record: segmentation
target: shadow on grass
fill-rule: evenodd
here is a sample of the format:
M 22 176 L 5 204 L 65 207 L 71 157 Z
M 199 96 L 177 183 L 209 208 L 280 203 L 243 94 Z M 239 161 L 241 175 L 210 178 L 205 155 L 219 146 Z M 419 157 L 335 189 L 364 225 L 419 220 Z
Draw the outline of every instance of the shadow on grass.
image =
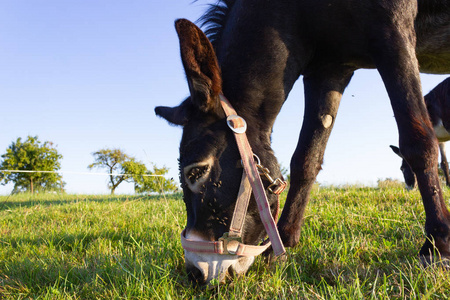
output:
M 171 230 L 158 227 L 145 229 L 143 235 L 133 236 L 130 231 L 124 230 L 113 231 L 109 230 L 98 233 L 61 234 L 47 238 L 23 239 L 6 239 L 2 242 L 9 245 L 11 253 L 15 253 L 13 257 L 0 261 L 0 296 L 3 292 L 10 295 L 21 294 L 33 297 L 45 295 L 48 291 L 53 289 L 66 292 L 84 298 L 108 297 L 110 292 L 114 291 L 119 298 L 125 295 L 130 296 L 135 292 L 137 296 L 152 296 L 153 291 L 152 287 L 155 282 L 169 281 L 172 286 L 186 281 L 187 277 L 183 269 L 182 253 L 176 244 L 170 243 L 178 233 Z M 158 232 L 163 241 L 156 239 L 150 231 Z M 99 244 L 95 244 L 98 240 L 103 240 Z M 16 254 L 21 251 L 21 255 Z
M 49 206 L 64 205 L 82 202 L 95 202 L 99 203 L 112 202 L 121 202 L 141 200 L 145 201 L 162 200 L 164 197 L 172 199 L 181 200 L 183 195 L 180 192 L 175 194 L 163 195 L 86 195 L 88 196 L 81 195 L 47 194 L 35 196 L 27 194 L 28 195 L 19 195 L 0 197 L 0 211 L 14 209 L 19 207 L 23 207 L 27 208 L 39 205 L 42 206 Z
M 66 262 L 54 261 L 32 261 L 27 258 L 8 264 L 8 270 L 0 273 L 0 294 L 4 293 L 12 296 L 25 295 L 29 297 L 39 297 L 47 294 L 49 290 L 56 291 L 56 294 L 66 293 L 77 296 L 76 299 L 91 299 L 123 297 L 136 296 L 147 296 L 149 300 L 155 296 L 152 289 L 154 282 L 164 278 L 173 285 L 180 281 L 186 281 L 186 276 L 181 268 L 172 268 L 161 271 L 161 267 L 155 265 L 151 259 L 137 262 L 131 256 L 117 255 L 96 255 L 84 259 L 84 264 L 73 265 Z

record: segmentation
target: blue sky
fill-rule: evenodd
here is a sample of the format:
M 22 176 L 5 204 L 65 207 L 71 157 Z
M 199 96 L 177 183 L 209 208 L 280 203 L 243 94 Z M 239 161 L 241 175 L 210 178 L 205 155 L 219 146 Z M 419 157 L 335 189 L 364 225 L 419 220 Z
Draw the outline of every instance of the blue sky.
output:
M 178 42 L 173 25 L 175 18 L 187 18 L 195 22 L 206 8 L 207 1 L 170 0 L 160 1 L 66 0 L 5 0 L 0 3 L 0 99 L 1 106 L 0 127 L 0 154 L 5 153 L 8 146 L 19 137 L 38 135 L 42 141 L 53 141 L 63 156 L 61 172 L 87 172 L 87 165 L 93 162 L 92 152 L 105 148 L 118 148 L 148 165 L 166 166 L 170 168 L 169 177 L 178 178 L 177 161 L 181 128 L 171 126 L 154 115 L 153 108 L 158 105 L 174 106 L 187 96 L 188 90 L 179 55 Z M 401 178 L 400 161 L 389 148 L 389 144 L 397 144 L 398 136 L 394 118 L 382 81 L 375 70 L 358 70 L 343 97 L 334 129 L 327 148 L 322 172 L 317 176 L 320 184 L 376 184 L 377 179 Z M 287 167 L 296 145 L 303 116 L 303 85 L 300 78 L 274 125 L 273 148 L 281 164 Z M 108 193 L 105 176 L 81 175 L 66 173 L 63 177 L 69 193 Z M 421 80 L 425 94 L 447 76 L 424 75 Z M 132 184 L 122 184 L 116 193 L 133 193 Z M 13 185 L 0 186 L 0 194 L 9 194 Z

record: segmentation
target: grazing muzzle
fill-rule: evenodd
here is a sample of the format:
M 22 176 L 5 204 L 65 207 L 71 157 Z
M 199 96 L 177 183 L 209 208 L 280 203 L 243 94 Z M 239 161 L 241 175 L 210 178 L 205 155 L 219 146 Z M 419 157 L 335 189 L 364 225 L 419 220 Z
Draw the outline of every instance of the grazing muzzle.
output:
M 278 178 L 274 180 L 269 174 L 269 170 L 261 165 L 259 159 L 252 151 L 245 133 L 247 125 L 244 119 L 239 117 L 226 98 L 220 93 L 221 104 L 227 116 L 227 124 L 234 134 L 241 157 L 244 170 L 229 231 L 216 241 L 206 241 L 192 233 L 186 232 L 185 228 L 181 234 L 181 240 L 185 253 L 186 267 L 190 276 L 195 281 L 202 283 L 207 282 L 215 278 L 223 281 L 230 269 L 237 274 L 245 272 L 254 261 L 254 257 L 262 253 L 271 245 L 276 256 L 283 255 L 285 251 L 276 224 L 272 215 L 265 190 L 260 176 L 263 176 L 270 181 L 269 192 L 278 195 L 286 188 L 286 182 Z M 242 231 L 252 190 L 256 200 L 260 216 L 270 241 L 267 241 L 261 245 L 248 245 L 242 243 Z M 277 205 L 277 216 L 280 205 Z

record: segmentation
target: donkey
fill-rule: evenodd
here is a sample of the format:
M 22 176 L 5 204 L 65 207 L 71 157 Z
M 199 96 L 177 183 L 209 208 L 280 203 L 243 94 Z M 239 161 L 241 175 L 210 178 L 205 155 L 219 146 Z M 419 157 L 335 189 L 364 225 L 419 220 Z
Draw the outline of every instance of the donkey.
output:
M 445 142 L 450 140 L 450 77 L 439 84 L 424 97 L 425 102 L 432 125 L 434 128 L 436 137 L 439 143 L 439 147 L 441 158 L 440 166 L 443 172 L 446 183 L 446 185 L 450 187 L 450 180 L 448 160 L 447 159 L 445 149 Z M 398 147 L 390 145 L 391 149 L 402 158 L 401 170 L 405 180 L 406 189 L 413 189 L 416 184 L 416 179 L 414 173 L 411 168 L 403 157 Z
M 183 131 L 179 152 L 180 177 L 187 214 L 187 223 L 182 235 L 182 241 L 209 243 L 219 247 L 229 232 L 232 217 L 244 173 L 234 134 L 227 125 L 226 115 L 221 106 L 223 94 L 247 126 L 246 135 L 253 151 L 258 157 L 260 165 L 274 178 L 281 177 L 279 166 L 271 146 L 271 135 L 274 122 L 295 81 L 303 74 L 305 94 L 305 109 L 301 133 L 290 164 L 291 182 L 285 205 L 277 225 L 280 237 L 286 247 L 295 247 L 299 242 L 302 220 L 310 195 L 310 190 L 321 167 L 326 145 L 335 121 L 341 97 L 355 70 L 359 68 L 376 68 L 382 77 L 390 99 L 398 127 L 401 153 L 415 173 L 423 200 L 426 215 L 425 228 L 427 237 L 418 255 L 426 262 L 438 257 L 450 257 L 450 214 L 444 202 L 435 163 L 438 153 L 437 143 L 422 95 L 419 71 L 444 74 L 450 72 L 450 2 L 443 0 L 357 0 L 285 0 L 222 0 L 210 8 L 202 19 L 206 34 L 187 19 L 176 20 L 175 26 L 180 42 L 181 56 L 191 95 L 177 107 L 155 107 L 156 114 L 172 124 L 182 126 Z M 195 282 L 206 283 L 213 279 L 225 280 L 227 274 L 244 274 L 254 261 L 254 255 L 239 255 L 234 251 L 209 253 L 185 248 L 185 263 L 188 277 Z M 244 220 L 240 242 L 250 246 L 259 244 L 266 234 L 255 201 L 252 195 Z M 269 192 L 267 196 L 269 209 L 275 217 L 277 209 L 277 195 Z M 266 189 L 272 181 L 262 178 Z

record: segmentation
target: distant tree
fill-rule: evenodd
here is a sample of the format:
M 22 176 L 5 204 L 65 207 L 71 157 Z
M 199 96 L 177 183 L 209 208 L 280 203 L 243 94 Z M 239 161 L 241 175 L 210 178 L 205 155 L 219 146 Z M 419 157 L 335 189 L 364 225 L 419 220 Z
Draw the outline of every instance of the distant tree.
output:
M 135 193 L 154 192 L 160 193 L 165 192 L 174 192 L 178 190 L 178 189 L 173 179 L 166 179 L 165 175 L 167 174 L 169 169 L 165 167 L 159 168 L 155 165 L 153 165 L 153 170 L 147 170 L 143 173 L 140 174 L 141 176 L 134 176 L 135 188 Z M 142 175 L 147 175 L 143 177 Z
M 60 169 L 60 162 L 62 155 L 58 153 L 57 149 L 53 147 L 53 143 L 48 141 L 41 143 L 37 136 L 28 136 L 24 143 L 20 137 L 8 147 L 5 154 L 1 155 L 3 159 L 0 165 L 1 170 L 37 171 L 48 171 L 46 172 L 0 172 L 0 181 L 3 186 L 10 182 L 14 183 L 13 193 L 16 193 L 28 191 L 34 194 L 34 191 L 53 190 L 62 189 L 64 185 L 61 174 L 54 173 Z
M 106 169 L 110 174 L 115 173 L 124 174 L 123 164 L 131 159 L 129 156 L 124 153 L 119 149 L 102 149 L 91 154 L 95 157 L 94 158 L 95 162 L 87 166 L 90 169 L 97 168 L 101 168 Z M 113 194 L 120 183 L 133 179 L 128 175 L 109 175 L 109 180 L 108 187 L 111 191 L 111 194 Z
M 138 193 L 149 192 L 160 192 L 161 188 L 167 191 L 171 191 L 176 190 L 176 186 L 173 180 L 168 180 L 163 177 L 147 176 L 150 175 L 163 175 L 167 173 L 168 169 L 164 168 L 157 168 L 155 165 L 153 171 L 148 170 L 145 164 L 126 154 L 121 149 L 103 149 L 93 153 L 95 162 L 88 166 L 89 169 L 96 168 L 102 168 L 107 169 L 110 174 L 114 173 L 122 175 L 110 175 L 109 179 L 108 187 L 111 191 L 112 195 L 121 182 L 134 182 L 135 191 Z

